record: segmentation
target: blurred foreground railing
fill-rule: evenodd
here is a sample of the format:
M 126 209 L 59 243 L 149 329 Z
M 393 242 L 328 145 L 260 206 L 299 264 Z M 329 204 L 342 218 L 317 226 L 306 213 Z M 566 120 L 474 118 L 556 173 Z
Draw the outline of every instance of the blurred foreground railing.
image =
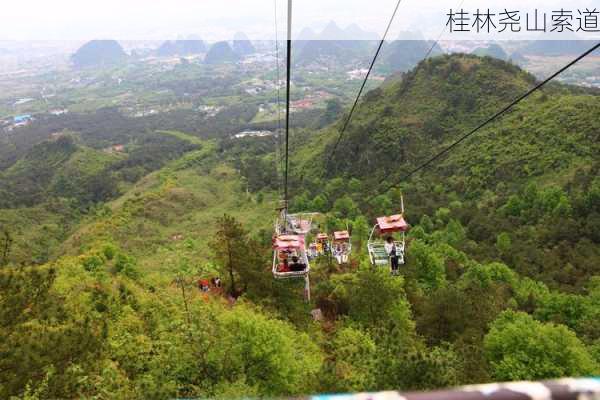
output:
M 320 395 L 307 397 L 311 400 L 414 400 L 600 400 L 600 378 L 567 378 L 553 381 L 533 382 L 526 381 L 522 382 L 498 383 L 466 386 L 454 389 L 428 392 L 409 392 L 403 393 L 392 391 L 373 393 L 341 394 L 333 395 Z

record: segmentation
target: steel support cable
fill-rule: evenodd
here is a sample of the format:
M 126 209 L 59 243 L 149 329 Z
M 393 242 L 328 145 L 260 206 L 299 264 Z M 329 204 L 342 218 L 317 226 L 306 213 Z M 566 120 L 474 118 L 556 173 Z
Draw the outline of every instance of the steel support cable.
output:
M 281 110 L 281 95 L 280 84 L 281 80 L 280 65 L 278 32 L 278 19 L 277 0 L 274 0 L 275 18 L 275 41 L 276 63 L 276 75 L 277 83 L 276 81 L 277 93 L 277 116 L 278 120 L 277 129 L 277 146 L 275 158 L 276 168 L 278 183 L 278 188 L 281 196 L 283 193 L 283 161 L 282 150 L 281 129 L 282 125 Z
M 287 207 L 289 198 L 288 180 L 289 174 L 289 145 L 290 111 L 290 95 L 291 73 L 291 59 L 292 37 L 292 0 L 288 0 L 288 10 L 287 55 L 287 59 L 286 68 L 287 72 L 286 81 L 286 115 L 285 138 L 285 156 L 284 179 L 284 204 L 287 211 Z
M 344 123 L 337 140 L 330 154 L 326 165 L 329 166 L 334 155 L 339 145 L 357 107 L 360 99 L 367 83 L 371 73 L 387 37 L 402 1 L 403 0 L 398 0 L 389 22 L 384 33 L 369 67 L 366 75 L 362 83 L 349 114 Z
M 600 41 L 598 43 L 574 59 L 544 80 L 540 82 L 532 88 L 514 100 L 509 104 L 494 114 L 476 127 L 442 150 L 425 162 L 421 164 L 400 178 L 398 182 L 386 186 L 385 189 L 376 191 L 379 193 L 385 193 L 403 181 L 407 180 L 436 161 L 444 155 L 450 152 L 464 141 L 510 110 L 516 105 L 543 87 L 555 78 L 586 57 L 595 51 L 600 48 Z M 373 197 L 366 200 L 371 201 Z M 387 178 L 389 178 L 389 173 Z

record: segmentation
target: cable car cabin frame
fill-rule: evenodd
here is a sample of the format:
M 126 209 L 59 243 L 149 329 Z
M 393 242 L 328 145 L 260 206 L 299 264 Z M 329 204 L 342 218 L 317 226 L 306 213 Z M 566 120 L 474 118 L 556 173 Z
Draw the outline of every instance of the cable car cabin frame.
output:
M 297 214 L 287 214 L 285 220 L 285 231 L 291 233 L 298 235 L 305 235 L 312 231 L 312 223 L 313 217 L 317 213 L 299 213 Z
M 299 235 L 280 235 L 274 239 L 273 246 L 274 250 L 272 272 L 275 279 L 307 278 L 310 272 L 310 266 L 305 245 L 304 237 Z M 294 255 L 297 256 L 300 263 L 304 264 L 306 266 L 304 270 L 300 271 L 281 271 L 281 267 L 285 259 L 290 260 Z
M 351 239 L 350 235 L 348 231 L 334 231 L 333 243 L 331 249 L 331 250 L 339 265 L 348 263 L 348 259 L 352 249 Z M 337 246 L 339 243 L 342 247 L 340 252 L 337 251 Z
M 398 215 L 379 217 L 370 234 L 367 246 L 370 260 L 372 265 L 377 266 L 384 266 L 389 265 L 389 256 L 385 249 L 385 240 L 381 237 L 373 238 L 376 231 L 381 235 L 388 234 L 392 234 L 396 232 L 402 232 L 402 238 L 400 241 L 396 240 L 394 242 L 396 249 L 399 265 L 403 265 L 405 262 L 405 248 L 406 246 L 405 233 L 409 228 L 409 226 L 404 219 L 403 214 L 398 214 Z

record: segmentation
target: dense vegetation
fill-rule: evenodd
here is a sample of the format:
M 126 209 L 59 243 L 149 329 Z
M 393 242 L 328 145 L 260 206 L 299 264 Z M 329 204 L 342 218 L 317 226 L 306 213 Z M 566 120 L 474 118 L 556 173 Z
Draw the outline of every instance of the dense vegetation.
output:
M 411 181 L 397 182 L 398 178 L 535 83 L 534 78 L 512 65 L 489 58 L 456 55 L 439 57 L 367 94 L 331 163 L 327 161 L 343 117 L 322 130 L 296 129 L 291 140 L 293 209 L 319 211 L 317 222 L 324 230 L 351 228 L 354 251 L 349 265 L 339 266 L 324 258 L 312 264 L 313 303 L 302 301 L 303 282 L 274 282 L 270 274 L 271 225 L 278 185 L 276 144 L 272 138 L 205 140 L 179 132 L 109 131 L 123 143 L 141 141 L 123 154 L 97 151 L 92 142 L 105 143 L 102 134 L 66 136 L 31 147 L 2 170 L 0 229 L 0 325 L 0 397 L 57 398 L 73 397 L 124 398 L 222 397 L 294 395 L 315 392 L 434 388 L 464 383 L 586 375 L 600 373 L 600 261 L 599 96 L 564 86 L 550 86 Z M 370 266 L 364 250 L 374 216 L 398 212 L 402 192 L 411 224 L 406 264 L 398 278 Z M 30 232 L 19 232 L 19 225 L 42 216 L 50 234 L 39 262 L 26 258 Z M 107 174 L 119 191 L 93 199 L 87 185 Z M 223 287 L 204 294 L 197 289 L 197 280 L 221 276 Z M 314 127 L 330 122 L 340 105 L 332 103 Z M 77 222 L 65 230 L 66 210 L 78 210 Z M 314 322 L 309 311 L 319 307 L 325 319 Z M 165 158 L 144 157 L 171 146 Z M 83 156 L 86 168 L 73 167 Z M 71 202 L 87 205 L 73 209 Z

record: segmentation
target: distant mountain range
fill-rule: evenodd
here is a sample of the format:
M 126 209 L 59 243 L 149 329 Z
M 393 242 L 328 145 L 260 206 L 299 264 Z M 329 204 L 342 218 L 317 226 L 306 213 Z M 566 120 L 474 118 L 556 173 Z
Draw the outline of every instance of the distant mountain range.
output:
M 540 40 L 528 42 L 520 51 L 523 55 L 547 56 L 574 55 L 582 53 L 592 47 L 595 42 L 593 41 L 577 40 Z M 596 54 L 600 54 L 600 52 L 596 52 Z
M 167 41 L 162 44 L 157 50 L 157 55 L 162 57 L 175 56 L 182 56 L 206 53 L 207 47 L 203 40 L 199 39 L 191 40 L 185 40 Z
M 300 42 L 304 41 L 319 40 L 349 40 L 353 41 L 360 40 L 378 40 L 379 36 L 375 33 L 365 31 L 356 24 L 352 24 L 343 29 L 338 26 L 334 21 L 330 21 L 323 30 L 319 33 L 310 28 L 304 28 L 295 40 Z
M 104 66 L 117 64 L 126 60 L 128 56 L 127 55 L 120 44 L 114 40 L 92 40 L 81 47 L 76 53 L 72 55 L 71 59 L 75 67 L 78 68 Z
M 436 56 L 444 53 L 440 46 L 431 41 L 423 39 L 415 39 L 422 36 L 417 33 L 404 32 L 399 39 L 392 42 L 386 45 L 382 53 L 382 59 L 381 63 L 387 68 L 393 71 L 401 71 L 405 72 L 415 67 L 423 58 Z M 416 38 L 414 39 L 403 39 L 407 37 Z
M 340 28 L 333 20 L 319 33 L 309 28 L 303 29 L 294 44 L 295 51 L 298 56 L 295 61 L 300 64 L 306 64 L 317 61 L 346 62 L 352 59 L 362 58 L 367 56 L 377 40 L 377 34 L 364 31 L 356 24 L 351 25 L 344 29 Z
M 256 52 L 256 50 L 252 43 L 246 35 L 241 32 L 239 32 L 234 35 L 233 46 L 233 51 L 240 56 L 250 55 Z
M 495 43 L 492 43 L 486 47 L 480 47 L 474 50 L 472 54 L 482 57 L 487 56 L 495 58 L 506 61 L 509 57 L 505 50 L 499 45 Z

